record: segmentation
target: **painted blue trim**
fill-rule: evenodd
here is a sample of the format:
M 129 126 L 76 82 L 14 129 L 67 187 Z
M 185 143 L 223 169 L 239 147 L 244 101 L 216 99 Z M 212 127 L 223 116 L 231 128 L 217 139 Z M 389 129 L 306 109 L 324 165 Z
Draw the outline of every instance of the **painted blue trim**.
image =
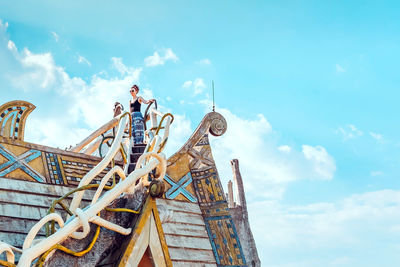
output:
M 225 216 L 220 216 L 204 217 L 207 232 L 209 236 L 215 257 L 217 261 L 219 267 L 230 266 L 230 267 L 237 266 L 241 267 L 242 266 L 247 266 L 246 264 L 246 260 L 244 256 L 242 248 L 236 229 L 235 225 L 232 219 L 231 215 L 223 215 Z M 210 228 L 209 221 L 221 220 L 225 220 L 228 219 L 234 233 L 234 236 L 230 236 L 230 238 L 235 238 L 240 252 L 240 257 L 237 259 L 241 258 L 243 261 L 244 265 L 219 265 L 219 255 L 216 248 L 211 232 Z
M 28 167 L 28 163 L 33 160 L 41 156 L 41 152 L 33 149 L 28 151 L 22 154 L 27 154 L 19 160 L 17 156 L 16 156 L 11 153 L 7 152 L 4 146 L 0 145 L 0 154 L 9 160 L 9 161 L 4 163 L 0 166 L 0 170 L 2 169 L 4 170 L 0 172 L 0 176 L 4 176 L 8 174 L 17 169 L 20 169 L 39 182 L 46 182 Z
M 165 193 L 165 197 L 168 199 L 175 199 L 180 193 L 190 201 L 195 203 L 196 201 L 197 203 L 197 198 L 192 195 L 186 188 L 192 181 L 193 180 L 191 175 L 189 171 L 188 173 L 181 178 L 177 183 L 167 175 L 166 174 L 164 178 L 171 186 L 171 188 Z
M 220 260 L 219 255 L 217 251 L 216 245 L 214 241 L 214 239 L 217 237 L 214 237 L 211 231 L 209 223 L 206 221 L 205 220 L 205 224 L 208 236 L 209 236 L 210 241 L 214 255 L 215 258 L 218 265 L 220 265 Z

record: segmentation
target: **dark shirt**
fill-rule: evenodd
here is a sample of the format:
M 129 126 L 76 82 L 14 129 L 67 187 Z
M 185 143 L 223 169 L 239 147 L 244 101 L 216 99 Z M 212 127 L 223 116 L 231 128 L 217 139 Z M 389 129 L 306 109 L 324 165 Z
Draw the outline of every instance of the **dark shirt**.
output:
M 131 113 L 134 112 L 140 112 L 141 110 L 141 104 L 138 100 L 138 98 L 132 103 L 130 103 L 130 109 Z

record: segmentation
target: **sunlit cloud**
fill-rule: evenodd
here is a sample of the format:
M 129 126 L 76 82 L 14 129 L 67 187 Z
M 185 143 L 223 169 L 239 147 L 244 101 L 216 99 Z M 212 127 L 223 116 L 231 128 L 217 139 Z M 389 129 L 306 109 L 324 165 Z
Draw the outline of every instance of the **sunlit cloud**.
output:
M 59 36 L 56 32 L 52 31 L 51 34 L 56 42 L 60 41 L 59 40 Z
M 192 81 L 190 80 L 184 82 L 182 86 L 183 88 L 190 89 L 193 91 L 194 95 L 197 95 L 202 93 L 206 87 L 206 86 L 203 79 L 201 78 L 196 78 L 196 79 Z
M 84 57 L 80 55 L 78 55 L 78 62 L 82 64 L 88 64 L 86 65 L 91 66 L 90 60 L 89 62 L 85 57 Z
M 335 132 L 338 134 L 342 135 L 343 139 L 346 140 L 352 139 L 363 135 L 363 133 L 361 130 L 357 129 L 357 127 L 351 124 L 347 124 L 349 125 L 339 127 Z
M 383 138 L 382 134 L 375 133 L 373 132 L 369 132 L 370 136 L 375 139 L 378 143 L 382 143 L 383 142 Z
M 164 49 L 159 53 L 164 53 L 164 55 L 162 57 L 156 50 L 153 55 L 146 58 L 145 58 L 144 62 L 146 67 L 152 67 L 160 65 L 164 65 L 166 61 L 168 61 L 177 62 L 179 59 L 172 50 L 171 48 L 166 48 L 168 49 Z

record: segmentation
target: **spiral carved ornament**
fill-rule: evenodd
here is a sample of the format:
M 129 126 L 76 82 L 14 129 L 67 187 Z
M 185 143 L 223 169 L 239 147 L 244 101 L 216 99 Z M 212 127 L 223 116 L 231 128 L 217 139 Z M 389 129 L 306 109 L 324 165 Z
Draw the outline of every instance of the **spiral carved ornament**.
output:
M 214 112 L 213 112 L 211 117 L 211 121 L 209 130 L 212 135 L 215 136 L 220 136 L 224 134 L 226 132 L 227 128 L 227 123 L 225 119 L 221 114 Z

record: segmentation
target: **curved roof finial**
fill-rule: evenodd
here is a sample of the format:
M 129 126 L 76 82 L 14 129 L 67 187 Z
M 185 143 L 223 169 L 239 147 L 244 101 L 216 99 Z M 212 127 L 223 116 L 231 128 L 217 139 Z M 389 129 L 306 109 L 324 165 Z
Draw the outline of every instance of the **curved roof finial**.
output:
M 11 101 L 4 104 L 0 106 L 0 135 L 7 138 L 11 138 L 23 141 L 24 137 L 24 131 L 26 119 L 31 112 L 36 108 L 36 106 L 26 101 L 18 100 L 14 100 L 16 101 Z

